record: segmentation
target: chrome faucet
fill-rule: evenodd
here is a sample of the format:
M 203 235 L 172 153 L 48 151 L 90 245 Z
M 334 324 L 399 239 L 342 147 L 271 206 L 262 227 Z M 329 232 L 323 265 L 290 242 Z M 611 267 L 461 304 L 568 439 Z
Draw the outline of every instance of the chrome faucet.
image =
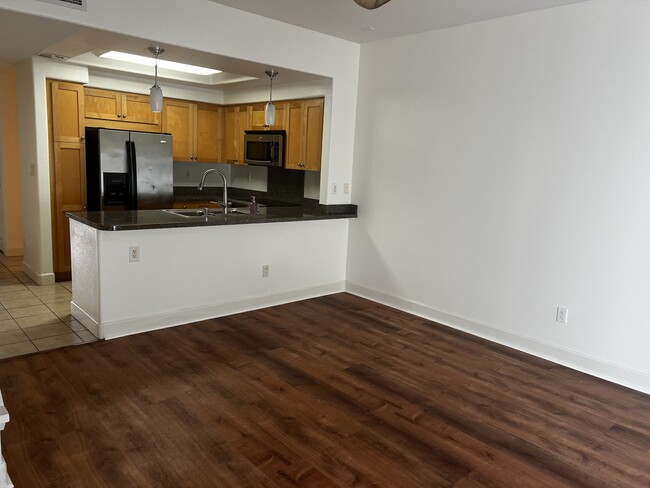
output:
M 198 190 L 203 190 L 204 185 L 206 177 L 211 173 L 216 172 L 222 177 L 223 181 L 223 202 L 216 202 L 223 206 L 224 210 L 224 214 L 228 214 L 228 205 L 227 184 L 227 180 L 225 175 L 220 171 L 216 169 L 209 169 L 204 172 L 201 178 L 200 182 L 198 186 Z

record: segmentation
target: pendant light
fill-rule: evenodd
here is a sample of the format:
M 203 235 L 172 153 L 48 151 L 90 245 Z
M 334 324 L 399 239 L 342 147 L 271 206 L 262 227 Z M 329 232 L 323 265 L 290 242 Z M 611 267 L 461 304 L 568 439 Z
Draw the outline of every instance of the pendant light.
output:
M 163 102 L 163 96 L 161 87 L 160 87 L 157 82 L 158 56 L 164 52 L 164 50 L 158 46 L 150 46 L 149 50 L 155 57 L 155 72 L 154 85 L 150 89 L 150 101 L 151 111 L 155 113 L 162 112 Z
M 272 83 L 273 79 L 279 72 L 273 70 L 264 72 L 269 76 L 270 80 L 270 94 L 269 101 L 266 105 L 265 112 L 265 126 L 272 126 L 275 122 L 275 112 L 276 112 L 274 104 L 272 102 Z

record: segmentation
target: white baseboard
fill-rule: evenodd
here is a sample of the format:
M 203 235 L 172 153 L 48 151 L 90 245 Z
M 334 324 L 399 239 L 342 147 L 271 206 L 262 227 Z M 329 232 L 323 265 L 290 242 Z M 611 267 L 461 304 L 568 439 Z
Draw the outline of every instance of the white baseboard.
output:
M 91 317 L 81 308 L 72 301 L 71 304 L 71 315 L 83 325 L 83 326 L 97 337 L 101 339 L 100 333 L 99 328 L 100 330 L 99 324 Z
M 3 253 L 6 257 L 10 257 L 23 256 L 24 254 L 24 249 L 22 248 L 6 248 L 2 247 Z
M 106 323 L 99 323 L 97 336 L 103 339 L 112 339 L 133 334 L 171 327 L 218 317 L 230 315 L 283 304 L 345 291 L 345 281 L 339 281 L 301 289 L 286 291 L 275 294 L 255 297 L 225 302 L 187 309 L 178 310 L 149 316 Z M 75 308 L 91 320 L 82 310 L 75 306 L 73 306 L 73 316 Z
M 40 286 L 51 285 L 55 284 L 55 277 L 54 273 L 46 273 L 40 274 L 35 271 L 30 267 L 28 263 L 23 262 L 23 269 L 26 275 L 33 280 L 36 284 Z
M 421 303 L 397 297 L 357 285 L 346 281 L 346 291 L 350 293 L 403 311 L 483 338 L 556 363 L 593 376 L 645 393 L 650 394 L 650 375 L 596 358 L 590 357 L 558 346 L 503 330 L 437 310 Z

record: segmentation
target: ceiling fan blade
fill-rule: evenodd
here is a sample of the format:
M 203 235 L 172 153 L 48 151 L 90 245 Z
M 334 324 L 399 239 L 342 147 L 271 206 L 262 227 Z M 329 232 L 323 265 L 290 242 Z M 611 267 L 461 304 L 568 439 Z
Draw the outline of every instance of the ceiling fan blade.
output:
M 358 5 L 364 8 L 369 9 L 375 9 L 385 4 L 391 0 L 354 0 Z

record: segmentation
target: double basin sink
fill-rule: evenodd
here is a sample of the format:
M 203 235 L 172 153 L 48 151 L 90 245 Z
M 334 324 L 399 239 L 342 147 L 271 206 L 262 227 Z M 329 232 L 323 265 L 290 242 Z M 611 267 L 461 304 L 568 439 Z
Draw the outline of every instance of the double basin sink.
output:
M 197 217 L 217 216 L 224 215 L 224 207 L 218 207 L 216 208 L 183 209 L 164 209 L 163 211 L 186 218 Z M 247 203 L 238 201 L 229 201 L 229 212 L 225 215 L 250 215 L 249 205 Z

